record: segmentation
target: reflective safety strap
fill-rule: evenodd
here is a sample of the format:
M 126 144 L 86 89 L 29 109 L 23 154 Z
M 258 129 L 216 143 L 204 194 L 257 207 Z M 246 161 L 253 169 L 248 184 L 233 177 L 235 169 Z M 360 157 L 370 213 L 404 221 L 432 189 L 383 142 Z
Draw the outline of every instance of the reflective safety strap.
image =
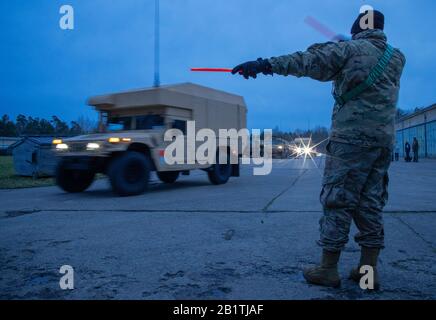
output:
M 357 86 L 344 94 L 340 96 L 333 95 L 336 101 L 341 106 L 345 104 L 349 101 L 358 96 L 370 87 L 381 77 L 390 61 L 392 58 L 394 51 L 393 47 L 388 44 L 387 43 L 387 47 L 383 55 L 376 66 L 372 69 L 367 79 Z

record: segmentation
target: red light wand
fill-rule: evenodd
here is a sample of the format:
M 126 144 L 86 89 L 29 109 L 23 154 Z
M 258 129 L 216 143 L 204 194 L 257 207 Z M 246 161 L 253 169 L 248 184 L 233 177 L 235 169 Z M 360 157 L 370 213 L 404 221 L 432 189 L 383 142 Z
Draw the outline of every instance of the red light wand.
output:
M 191 68 L 190 70 L 193 72 L 223 72 L 228 73 L 232 72 L 232 69 L 224 68 Z

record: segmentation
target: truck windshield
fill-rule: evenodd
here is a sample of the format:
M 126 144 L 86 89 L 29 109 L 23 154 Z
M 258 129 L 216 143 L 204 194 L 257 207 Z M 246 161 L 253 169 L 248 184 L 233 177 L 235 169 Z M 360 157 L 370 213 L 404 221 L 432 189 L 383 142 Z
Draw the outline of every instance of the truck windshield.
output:
M 107 130 L 110 131 L 119 131 L 130 130 L 131 128 L 131 124 L 132 120 L 131 117 L 118 117 L 116 118 L 110 118 L 107 124 Z
M 147 115 L 143 116 L 137 116 L 136 119 L 136 130 L 145 130 L 158 129 L 164 127 L 164 119 L 162 116 L 158 115 Z
M 150 130 L 164 128 L 165 124 L 164 117 L 157 115 L 143 115 L 145 116 L 127 117 L 110 117 L 107 123 L 106 127 L 108 131 L 122 131 L 133 130 L 132 124 L 133 122 L 133 118 L 135 118 L 136 127 L 135 130 Z

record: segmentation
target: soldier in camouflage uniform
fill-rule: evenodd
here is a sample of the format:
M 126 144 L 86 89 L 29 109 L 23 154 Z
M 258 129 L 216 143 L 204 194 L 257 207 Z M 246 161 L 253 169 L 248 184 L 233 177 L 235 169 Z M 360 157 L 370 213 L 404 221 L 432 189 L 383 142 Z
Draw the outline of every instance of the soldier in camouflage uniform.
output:
M 304 276 L 309 283 L 334 287 L 341 286 L 337 266 L 341 252 L 348 240 L 351 222 L 354 221 L 359 231 L 354 240 L 361 246 L 361 258 L 357 268 L 351 271 L 350 278 L 358 282 L 361 276 L 359 270 L 361 266 L 368 265 L 374 268 L 374 288 L 378 290 L 379 284 L 376 266 L 380 249 L 384 248 L 384 234 L 382 212 L 387 200 L 388 173 L 394 141 L 394 121 L 400 86 L 400 79 L 405 63 L 405 57 L 398 49 L 394 49 L 392 56 L 384 71 L 373 85 L 357 96 L 344 103 L 337 102 L 333 110 L 331 134 L 327 149 L 327 155 L 322 189 L 320 197 L 324 212 L 320 222 L 320 239 L 318 243 L 323 249 L 321 265 L 304 270 Z M 367 79 L 373 68 L 377 65 L 387 48 L 387 38 L 384 32 L 384 15 L 374 10 L 374 28 L 362 29 L 359 22 L 365 14 L 360 14 L 352 28 L 352 40 L 311 45 L 306 51 L 264 60 L 260 59 L 242 64 L 233 69 L 234 74 L 238 73 L 247 78 L 251 77 L 255 78 L 259 73 L 312 78 L 324 82 L 333 81 L 334 95 L 338 97 L 351 90 Z

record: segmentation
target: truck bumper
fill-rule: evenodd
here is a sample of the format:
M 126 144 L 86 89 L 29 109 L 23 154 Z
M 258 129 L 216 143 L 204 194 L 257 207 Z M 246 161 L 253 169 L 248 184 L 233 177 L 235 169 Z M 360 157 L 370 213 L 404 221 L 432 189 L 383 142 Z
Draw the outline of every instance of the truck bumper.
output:
M 102 173 L 106 171 L 107 162 L 107 158 L 103 157 L 81 156 L 62 156 L 61 160 L 63 168 L 70 170 L 77 170 L 92 171 L 98 173 Z

